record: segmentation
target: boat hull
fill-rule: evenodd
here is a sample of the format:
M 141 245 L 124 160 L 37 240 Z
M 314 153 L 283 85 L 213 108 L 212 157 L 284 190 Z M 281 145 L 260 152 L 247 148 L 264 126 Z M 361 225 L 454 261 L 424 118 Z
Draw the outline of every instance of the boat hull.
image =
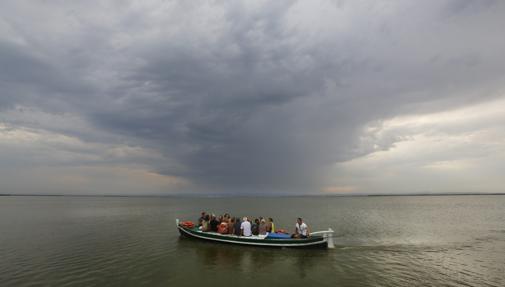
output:
M 191 229 L 180 226 L 177 226 L 180 233 L 183 236 L 211 242 L 245 245 L 261 247 L 299 248 L 327 248 L 327 239 L 321 236 L 315 236 L 305 239 L 271 239 L 256 237 L 248 237 L 232 235 L 224 235 L 213 232 L 203 232 L 197 229 Z

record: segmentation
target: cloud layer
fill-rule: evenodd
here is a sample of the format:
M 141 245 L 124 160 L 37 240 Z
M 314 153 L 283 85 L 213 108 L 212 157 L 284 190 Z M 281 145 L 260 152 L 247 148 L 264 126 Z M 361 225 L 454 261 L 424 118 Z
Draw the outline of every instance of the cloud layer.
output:
M 374 192 L 374 188 L 367 179 L 372 174 L 379 176 L 384 168 L 369 170 L 365 164 L 348 166 L 373 154 L 391 152 L 406 142 L 424 144 L 417 135 L 445 131 L 447 127 L 412 124 L 440 114 L 496 101 L 504 97 L 505 63 L 505 38 L 501 36 L 505 21 L 505 5 L 500 1 L 374 2 L 364 1 L 313 1 L 239 2 L 119 1 L 106 4 L 55 2 L 3 1 L 0 5 L 0 142 L 2 146 L 0 168 L 4 174 L 30 174 L 35 169 L 51 168 L 38 183 L 71 174 L 85 174 L 89 189 L 73 189 L 67 181 L 46 185 L 58 192 L 67 191 L 99 193 L 227 192 L 244 193 L 346 191 Z M 126 181 L 133 170 L 166 179 L 155 185 L 114 186 L 119 180 L 112 175 L 109 182 L 96 174 L 122 174 Z M 483 130 L 503 119 L 498 111 L 483 124 L 478 117 L 450 127 L 460 134 Z M 422 159 L 425 166 L 443 166 L 446 159 L 444 153 L 406 157 L 412 164 Z M 378 189 L 409 192 L 406 183 L 399 189 L 393 176 Z M 458 191 L 458 183 L 431 185 L 429 190 Z M 37 192 L 36 188 L 19 187 L 18 179 L 6 179 L 9 189 Z M 454 160 L 465 159 L 476 151 L 472 148 L 452 153 Z M 434 176 L 412 168 L 412 177 L 428 180 Z M 398 118 L 409 118 L 411 123 L 392 128 L 388 126 Z M 505 134 L 502 129 L 493 129 L 492 138 L 504 139 Z M 424 190 L 423 180 L 416 180 L 412 190 Z M 493 141 L 499 153 L 504 150 L 503 141 Z M 487 175 L 481 174 L 474 182 L 485 181 Z M 448 141 L 451 137 L 440 136 L 440 141 Z M 147 175 L 145 182 L 156 181 Z M 493 157 L 486 160 L 493 167 Z M 391 169 L 399 163 L 389 162 Z

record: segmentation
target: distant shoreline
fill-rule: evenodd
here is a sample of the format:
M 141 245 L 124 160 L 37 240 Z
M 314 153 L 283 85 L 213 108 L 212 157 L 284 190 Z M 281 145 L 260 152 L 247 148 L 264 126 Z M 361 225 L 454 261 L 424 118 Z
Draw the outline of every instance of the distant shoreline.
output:
M 242 194 L 244 195 L 237 194 L 233 195 L 223 194 L 185 194 L 163 195 L 101 195 L 93 194 L 95 195 L 73 194 L 0 194 L 0 197 L 110 197 L 143 198 L 214 198 L 233 197 L 237 198 L 242 197 L 246 198 L 253 197 L 278 198 L 301 197 L 394 197 L 417 196 L 421 196 L 425 197 L 430 196 L 460 196 L 505 195 L 505 191 L 504 193 L 423 193 L 401 194 L 330 194 L 332 195 L 324 194 L 317 194 L 309 195 L 311 194 L 302 195 L 296 194 L 282 195 L 276 194 L 272 195 L 266 194 L 260 194 L 256 195 L 250 194 Z

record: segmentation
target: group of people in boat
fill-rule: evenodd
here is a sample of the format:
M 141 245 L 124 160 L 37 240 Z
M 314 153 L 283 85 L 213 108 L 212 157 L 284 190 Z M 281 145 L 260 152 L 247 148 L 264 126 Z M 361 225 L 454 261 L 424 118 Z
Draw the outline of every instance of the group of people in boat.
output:
M 241 218 L 239 217 L 234 217 L 227 213 L 223 215 L 217 216 L 211 213 L 203 212 L 198 220 L 198 228 L 204 232 L 216 232 L 222 234 L 227 234 L 239 236 L 266 235 L 269 233 L 288 233 L 282 229 L 276 230 L 274 221 L 271 217 L 267 218 L 259 217 L 253 220 L 245 216 Z M 306 223 L 301 218 L 297 218 L 297 220 L 292 238 L 306 238 L 310 236 L 309 229 Z

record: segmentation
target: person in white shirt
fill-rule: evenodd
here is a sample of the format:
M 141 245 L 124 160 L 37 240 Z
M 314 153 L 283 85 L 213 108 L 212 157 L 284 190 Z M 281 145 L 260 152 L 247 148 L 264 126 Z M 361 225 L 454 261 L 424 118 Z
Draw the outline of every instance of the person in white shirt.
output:
M 302 218 L 298 218 L 295 227 L 295 233 L 291 236 L 294 238 L 307 238 L 309 235 L 309 229 L 306 223 L 304 222 L 303 222 Z
M 251 224 L 248 220 L 247 217 L 244 217 L 240 227 L 241 231 L 241 235 L 244 236 L 250 236 L 252 235 L 251 228 Z

